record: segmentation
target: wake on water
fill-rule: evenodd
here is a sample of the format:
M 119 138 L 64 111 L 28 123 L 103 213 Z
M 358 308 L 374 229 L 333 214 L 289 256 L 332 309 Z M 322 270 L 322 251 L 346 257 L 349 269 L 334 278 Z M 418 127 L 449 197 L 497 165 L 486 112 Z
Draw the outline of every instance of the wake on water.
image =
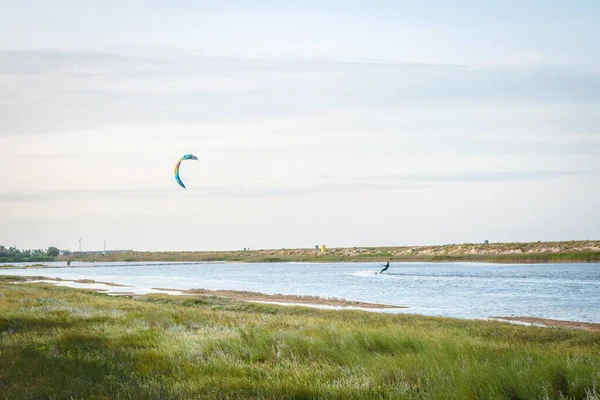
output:
M 353 273 L 352 275 L 355 276 L 366 277 L 370 277 L 375 276 L 379 274 L 379 271 L 371 270 L 364 270 L 362 271 L 358 271 Z
M 354 276 L 365 277 L 373 277 L 377 276 L 377 277 L 381 276 L 381 277 L 385 276 L 394 275 L 398 276 L 403 274 L 393 273 L 387 272 L 387 271 L 382 274 L 380 274 L 380 270 L 361 270 L 363 271 L 358 271 L 353 273 L 352 275 Z

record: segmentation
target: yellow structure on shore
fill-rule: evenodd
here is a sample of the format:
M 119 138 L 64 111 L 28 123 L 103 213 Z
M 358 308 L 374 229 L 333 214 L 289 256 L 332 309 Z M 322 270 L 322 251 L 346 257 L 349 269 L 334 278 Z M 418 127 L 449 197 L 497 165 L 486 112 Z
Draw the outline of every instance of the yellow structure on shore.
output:
M 321 253 L 325 253 L 326 251 L 326 247 L 327 246 L 323 245 L 321 247 Z

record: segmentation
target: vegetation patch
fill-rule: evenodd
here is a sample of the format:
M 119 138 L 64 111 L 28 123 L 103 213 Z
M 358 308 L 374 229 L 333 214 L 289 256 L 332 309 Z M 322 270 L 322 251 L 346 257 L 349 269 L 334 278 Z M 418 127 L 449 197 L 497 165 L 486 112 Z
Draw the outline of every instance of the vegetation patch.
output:
M 498 321 L 473 321 L 402 314 L 394 315 L 354 311 L 338 311 L 249 303 L 219 296 L 182 296 L 150 295 L 133 298 L 112 296 L 46 284 L 18 285 L 5 276 L 0 284 L 0 399 L 53 399 L 317 399 L 382 399 L 547 398 L 598 399 L 600 384 L 600 333 L 568 329 L 518 326 Z

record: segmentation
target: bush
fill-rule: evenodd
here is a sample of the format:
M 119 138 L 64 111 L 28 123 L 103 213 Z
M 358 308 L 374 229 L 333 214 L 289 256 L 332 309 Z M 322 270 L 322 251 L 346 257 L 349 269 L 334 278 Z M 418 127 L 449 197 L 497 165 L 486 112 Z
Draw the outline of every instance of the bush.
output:
M 59 255 L 59 249 L 55 247 L 51 246 L 52 247 L 49 247 L 46 253 L 47 255 L 51 257 L 55 257 Z

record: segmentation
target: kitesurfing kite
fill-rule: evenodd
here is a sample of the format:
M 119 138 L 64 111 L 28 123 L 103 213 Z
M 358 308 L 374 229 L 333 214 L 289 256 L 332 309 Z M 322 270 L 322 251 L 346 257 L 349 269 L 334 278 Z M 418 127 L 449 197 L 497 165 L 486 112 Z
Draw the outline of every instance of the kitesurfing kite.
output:
M 197 160 L 199 159 L 195 156 L 191 154 L 186 154 L 179 159 L 175 167 L 174 174 L 175 174 L 175 178 L 178 184 L 185 189 L 186 188 L 182 181 L 181 180 L 179 174 L 180 165 L 183 160 Z

